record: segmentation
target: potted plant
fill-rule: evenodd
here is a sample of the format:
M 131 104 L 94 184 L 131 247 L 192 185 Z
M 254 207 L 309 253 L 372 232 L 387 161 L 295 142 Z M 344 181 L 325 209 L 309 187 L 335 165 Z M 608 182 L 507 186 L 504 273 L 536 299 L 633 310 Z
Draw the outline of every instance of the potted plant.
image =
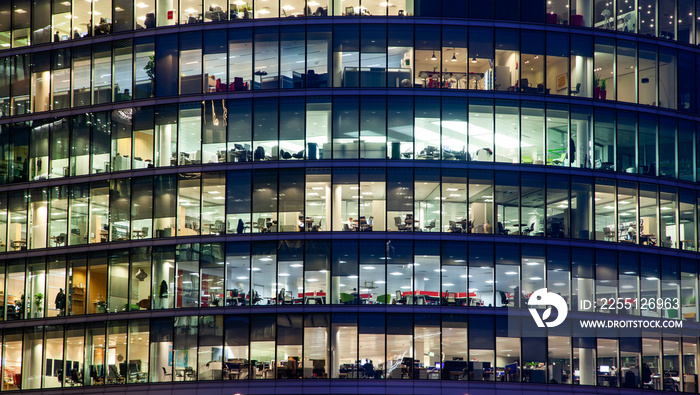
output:
M 596 99 L 600 98 L 600 86 L 599 88 L 600 82 L 600 78 L 595 73 L 594 75 L 594 82 L 593 80 L 594 88 L 594 99 Z
M 150 80 L 151 93 L 151 97 L 155 96 L 154 95 L 154 90 L 155 84 L 154 86 L 155 78 L 155 60 L 154 55 L 151 55 L 148 62 L 144 68 L 145 71 Z
M 36 313 L 38 317 L 39 315 L 43 310 L 43 300 L 44 296 L 43 293 L 37 293 L 35 296 L 34 302 L 35 308 L 35 313 Z
M 606 92 L 607 94 L 606 87 L 606 80 L 607 79 L 603 78 L 600 83 L 600 99 L 605 100 L 606 100 Z

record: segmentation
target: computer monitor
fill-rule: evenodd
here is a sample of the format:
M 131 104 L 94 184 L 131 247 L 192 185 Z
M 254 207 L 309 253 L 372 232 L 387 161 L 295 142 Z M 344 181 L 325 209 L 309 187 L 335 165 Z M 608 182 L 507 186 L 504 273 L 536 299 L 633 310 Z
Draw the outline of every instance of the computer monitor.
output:
M 605 365 L 601 365 L 600 367 L 599 365 L 599 372 L 604 373 L 610 373 L 610 366 Z
M 574 370 L 574 376 L 576 377 L 580 376 L 580 370 Z
M 441 367 L 441 363 L 440 362 L 436 362 L 435 364 L 435 368 L 438 369 L 442 368 Z

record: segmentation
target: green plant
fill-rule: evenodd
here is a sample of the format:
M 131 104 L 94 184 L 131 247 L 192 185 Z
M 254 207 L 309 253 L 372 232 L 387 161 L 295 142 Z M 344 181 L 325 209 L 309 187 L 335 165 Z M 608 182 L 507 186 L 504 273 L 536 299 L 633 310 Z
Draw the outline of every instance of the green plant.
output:
M 34 302 L 36 308 L 36 312 L 40 312 L 43 311 L 43 300 L 44 296 L 43 293 L 38 293 L 35 295 Z
M 154 55 L 151 55 L 148 62 L 144 68 L 145 71 L 151 81 L 153 82 L 155 78 L 155 60 Z
M 601 90 L 606 90 L 606 80 L 607 79 L 603 78 L 600 83 L 600 86 Z
M 598 75 L 594 74 L 594 79 L 593 84 L 594 82 L 594 87 L 599 87 L 600 83 L 600 77 Z
M 533 368 L 537 367 L 538 364 L 535 362 L 529 362 L 525 364 L 526 368 Z

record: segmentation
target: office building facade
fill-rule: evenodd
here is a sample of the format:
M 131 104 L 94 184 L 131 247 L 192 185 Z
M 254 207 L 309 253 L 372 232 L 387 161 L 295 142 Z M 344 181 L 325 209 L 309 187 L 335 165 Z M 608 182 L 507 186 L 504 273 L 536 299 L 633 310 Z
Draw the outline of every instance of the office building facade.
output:
M 609 393 L 698 392 L 700 251 L 700 138 L 700 73 L 700 7 L 690 0 L 391 0 L 236 0 L 6 0 L 0 8 L 0 391 L 76 393 L 189 391 L 210 394 L 332 393 L 363 394 Z M 576 329 L 574 322 L 542 329 L 528 310 L 530 297 L 542 288 L 561 297 L 574 320 L 661 322 L 663 327 Z

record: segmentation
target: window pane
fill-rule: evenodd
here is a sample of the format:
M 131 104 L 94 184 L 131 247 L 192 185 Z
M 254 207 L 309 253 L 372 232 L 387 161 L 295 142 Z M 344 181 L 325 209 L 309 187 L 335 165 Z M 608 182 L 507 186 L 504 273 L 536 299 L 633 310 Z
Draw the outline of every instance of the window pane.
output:
M 114 101 L 123 101 L 132 99 L 133 68 L 134 66 L 132 51 L 133 47 L 133 40 L 122 40 L 114 42 L 113 46 L 114 56 L 114 67 L 115 71 L 114 80 Z

